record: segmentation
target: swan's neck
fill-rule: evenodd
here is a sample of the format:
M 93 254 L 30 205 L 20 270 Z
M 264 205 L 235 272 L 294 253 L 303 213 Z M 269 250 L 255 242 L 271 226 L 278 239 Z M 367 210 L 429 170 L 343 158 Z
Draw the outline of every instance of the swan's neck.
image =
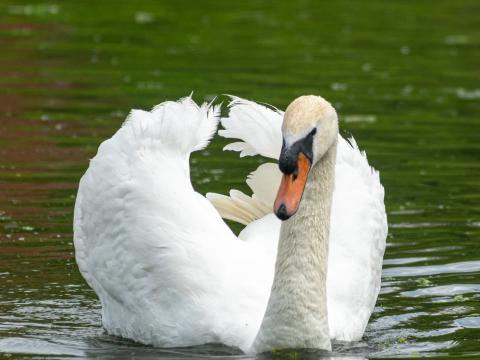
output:
M 328 322 L 326 290 L 327 261 L 331 203 L 334 184 L 334 172 L 336 156 L 336 141 L 323 157 L 311 170 L 298 211 L 288 220 L 282 223 L 275 269 L 274 279 L 268 305 L 258 334 L 252 347 L 257 353 L 274 349 L 291 348 L 311 348 L 331 350 Z

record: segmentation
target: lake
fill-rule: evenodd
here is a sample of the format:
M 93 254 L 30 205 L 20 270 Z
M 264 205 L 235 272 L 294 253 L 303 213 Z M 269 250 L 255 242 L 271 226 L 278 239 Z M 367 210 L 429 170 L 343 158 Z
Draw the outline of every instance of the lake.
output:
M 69 1 L 47 2 L 3 0 L 0 6 L 0 297 L 0 358 L 137 358 L 246 357 L 232 349 L 211 345 L 188 349 L 159 350 L 104 334 L 102 329 L 99 301 L 80 275 L 75 262 L 72 235 L 73 208 L 79 180 L 100 143 L 116 132 L 131 108 L 149 109 L 155 104 L 194 93 L 196 101 L 210 100 L 220 94 L 233 94 L 283 108 L 299 94 L 319 94 L 330 100 L 338 110 L 342 135 L 353 135 L 373 166 L 379 170 L 385 188 L 389 227 L 381 293 L 363 341 L 356 344 L 335 344 L 333 356 L 348 358 L 480 356 L 480 66 L 480 4 L 477 0 L 330 2 L 307 1 L 285 2 L 144 1 L 128 2 Z M 192 179 L 197 191 L 225 193 L 232 188 L 248 191 L 243 178 L 262 161 L 256 158 L 238 159 L 237 154 L 221 152 L 226 140 L 216 137 L 207 149 L 192 156 Z

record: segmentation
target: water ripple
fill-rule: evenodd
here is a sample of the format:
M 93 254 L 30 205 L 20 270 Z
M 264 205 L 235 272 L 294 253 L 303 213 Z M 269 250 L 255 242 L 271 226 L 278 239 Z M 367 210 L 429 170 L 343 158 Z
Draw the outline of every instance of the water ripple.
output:
M 64 346 L 51 342 L 38 339 L 23 338 L 17 337 L 10 337 L 6 338 L 0 339 L 0 353 L 21 354 L 51 355 L 62 356 L 81 356 L 85 355 L 83 351 L 80 351 L 73 348 Z
M 469 316 L 471 317 L 466 317 L 455 320 L 455 325 L 465 328 L 480 328 L 480 316 Z
M 404 296 L 410 297 L 433 296 L 448 296 L 459 295 L 469 293 L 480 292 L 480 284 L 457 284 L 453 285 L 449 285 L 437 286 L 427 288 L 423 288 L 410 291 L 407 291 L 400 293 Z
M 439 265 L 420 266 L 412 267 L 395 267 L 384 269 L 382 275 L 384 277 L 397 277 L 418 276 L 433 275 L 453 273 L 462 273 L 475 272 L 480 271 L 480 261 L 464 261 L 466 262 L 461 262 Z

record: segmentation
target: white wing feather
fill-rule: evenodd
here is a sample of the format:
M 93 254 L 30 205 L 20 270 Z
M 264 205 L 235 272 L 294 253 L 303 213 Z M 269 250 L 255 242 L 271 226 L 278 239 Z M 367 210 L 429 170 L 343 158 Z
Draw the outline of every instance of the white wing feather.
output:
M 271 109 L 251 101 L 232 96 L 232 101 L 229 105 L 229 116 L 221 119 L 221 123 L 225 130 L 219 130 L 219 135 L 226 138 L 231 138 L 243 140 L 240 142 L 235 142 L 224 147 L 224 150 L 228 150 L 239 151 L 241 157 L 245 156 L 260 155 L 278 160 L 282 144 L 281 128 L 283 112 Z

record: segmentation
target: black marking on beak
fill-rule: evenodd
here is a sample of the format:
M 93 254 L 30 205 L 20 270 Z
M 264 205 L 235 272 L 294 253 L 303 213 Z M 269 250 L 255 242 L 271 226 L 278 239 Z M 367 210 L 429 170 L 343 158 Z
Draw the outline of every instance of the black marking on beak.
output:
M 275 211 L 276 216 L 281 220 L 283 221 L 288 219 L 290 216 L 287 212 L 287 210 L 285 204 L 282 203 L 279 208 Z
M 309 159 L 312 164 L 313 160 L 313 138 L 317 131 L 315 127 L 308 135 L 301 139 L 296 142 L 287 148 L 284 139 L 283 142 L 281 152 L 279 159 L 279 168 L 284 174 L 288 175 L 293 173 L 295 179 L 298 172 L 297 162 L 299 153 L 302 152 Z

